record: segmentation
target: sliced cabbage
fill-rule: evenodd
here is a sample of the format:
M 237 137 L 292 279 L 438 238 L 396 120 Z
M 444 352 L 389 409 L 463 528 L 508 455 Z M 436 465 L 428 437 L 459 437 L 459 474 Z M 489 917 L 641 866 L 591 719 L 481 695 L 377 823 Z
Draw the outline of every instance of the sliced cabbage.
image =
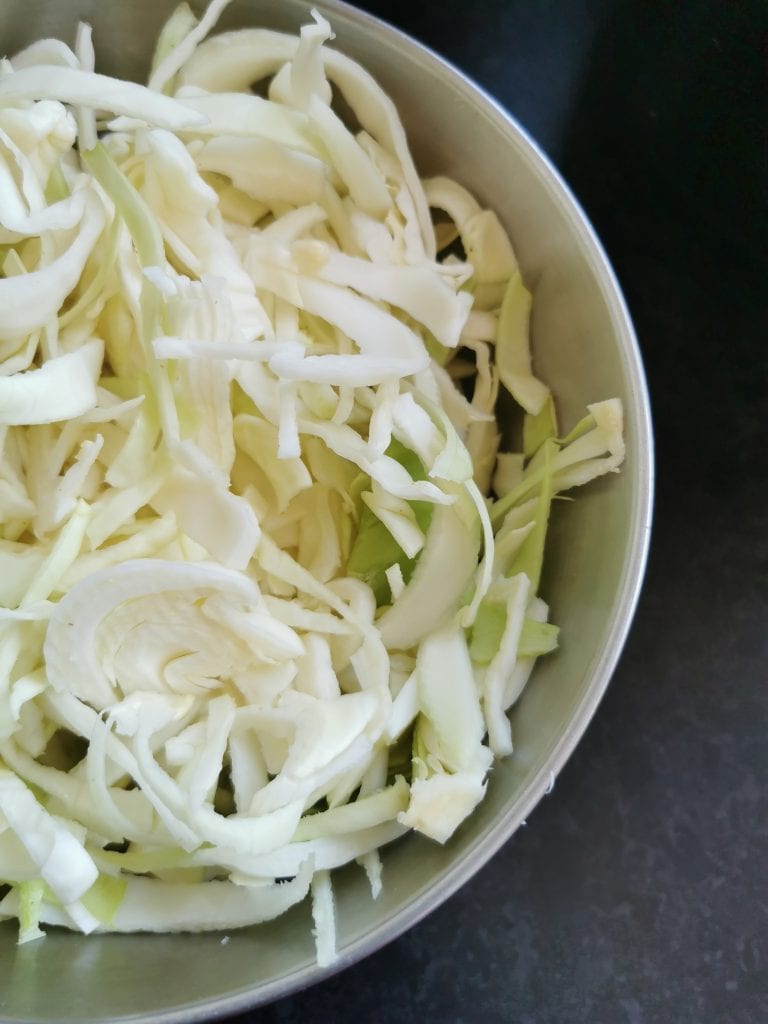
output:
M 25 66 L 0 80 L 0 107 L 26 100 L 54 99 L 62 102 L 90 108 L 107 109 L 113 112 L 137 118 L 147 123 L 177 131 L 204 123 L 204 116 L 163 95 L 131 82 L 119 80 L 93 72 L 64 66 L 46 65 Z
M 230 0 L 211 0 L 202 19 L 198 22 L 194 17 L 190 18 L 188 5 L 183 4 L 172 14 L 163 38 L 159 40 L 148 84 L 150 90 L 163 92 L 189 57 L 193 54 L 197 46 L 209 33 Z
M 100 375 L 103 353 L 103 344 L 95 338 L 75 350 L 49 359 L 38 369 L 32 369 L 0 378 L 0 423 L 8 425 L 27 425 L 58 422 L 73 419 L 93 409 L 97 403 L 97 383 Z
M 46 812 L 20 778 L 6 769 L 0 769 L 0 812 L 11 831 L 17 836 L 32 861 L 39 870 L 41 879 L 64 905 L 74 903 L 84 895 L 98 877 L 98 871 L 76 836 L 62 823 Z
M 79 280 L 86 262 L 104 226 L 104 216 L 101 203 L 90 195 L 83 205 L 84 213 L 79 232 L 67 250 L 43 267 L 0 280 L 0 339 L 26 336 L 54 319 Z
M 520 482 L 494 504 L 491 510 L 492 521 L 498 526 L 509 511 L 525 499 L 537 494 L 546 480 L 550 477 L 553 493 L 579 486 L 609 472 L 617 472 L 624 458 L 625 448 L 623 437 L 623 410 L 619 398 L 587 406 L 589 413 L 566 438 L 552 442 L 559 450 L 545 461 L 539 456 L 539 452 L 552 449 L 545 445 L 527 465 Z
M 559 635 L 538 592 L 553 498 L 619 466 L 624 456 L 620 401 L 599 402 L 562 438 L 551 392 L 532 373 L 528 323 L 531 303 L 505 227 L 463 187 L 442 177 L 419 181 L 395 107 L 367 72 L 328 45 L 332 26 L 317 12 L 298 37 L 256 29 L 204 39 L 228 3 L 214 0 L 199 19 L 182 3 L 160 33 L 147 87 L 97 74 L 90 27 L 79 25 L 74 49 L 43 39 L 4 64 L 0 84 L 0 869 L 0 918 L 18 918 L 21 942 L 38 939 L 47 923 L 87 932 L 228 929 L 268 920 L 309 896 L 319 963 L 337 958 L 332 870 L 356 860 L 366 872 L 375 898 L 387 880 L 380 849 L 412 829 L 446 843 L 484 796 L 492 760 L 513 748 L 507 709 L 517 700 L 538 658 L 556 649 Z M 494 410 L 501 386 L 523 407 L 522 452 L 503 451 Z M 452 223 L 434 228 L 429 206 L 446 212 Z M 441 252 L 457 236 L 466 260 Z
M 510 393 L 529 414 L 534 416 L 540 413 L 549 396 L 549 389 L 534 377 L 531 370 L 531 358 L 529 344 L 529 317 L 532 297 L 523 284 L 520 272 L 516 270 L 507 285 L 499 316 L 496 341 L 496 363 L 501 381 Z

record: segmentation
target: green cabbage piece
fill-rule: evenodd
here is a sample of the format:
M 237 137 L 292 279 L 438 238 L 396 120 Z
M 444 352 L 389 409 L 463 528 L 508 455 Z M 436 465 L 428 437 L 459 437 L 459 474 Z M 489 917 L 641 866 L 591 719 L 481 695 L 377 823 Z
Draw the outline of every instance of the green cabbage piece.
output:
M 391 603 L 391 592 L 385 571 L 394 564 L 399 565 L 405 584 L 410 581 L 419 557 L 409 558 L 383 523 L 368 506 L 361 503 L 358 507 L 359 525 L 347 562 L 347 573 L 368 584 L 374 593 L 378 607 Z M 385 454 L 397 461 L 408 473 L 413 480 L 427 480 L 427 472 L 418 457 L 393 438 Z M 412 501 L 408 503 L 412 509 L 419 527 L 426 535 L 429 530 L 434 510 L 432 502 Z M 364 476 L 358 478 L 356 490 L 364 490 L 368 485 L 368 480 Z

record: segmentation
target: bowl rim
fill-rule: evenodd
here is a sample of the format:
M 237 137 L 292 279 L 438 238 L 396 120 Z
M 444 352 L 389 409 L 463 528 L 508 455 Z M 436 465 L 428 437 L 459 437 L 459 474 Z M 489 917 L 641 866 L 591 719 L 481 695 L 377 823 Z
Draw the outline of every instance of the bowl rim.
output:
M 595 279 L 599 282 L 615 333 L 633 402 L 633 412 L 637 433 L 633 440 L 635 459 L 635 496 L 621 583 L 606 630 L 607 641 L 593 661 L 587 688 L 574 706 L 568 725 L 517 796 L 513 807 L 480 835 L 439 878 L 440 885 L 425 886 L 407 907 L 394 911 L 348 945 L 329 968 L 308 963 L 275 980 L 157 1012 L 122 1015 L 110 1019 L 114 1022 L 130 1021 L 134 1024 L 198 1024 L 255 1009 L 322 982 L 385 947 L 446 901 L 487 864 L 526 819 L 559 774 L 587 728 L 603 696 L 620 657 L 635 614 L 647 565 L 654 500 L 654 449 L 651 410 L 646 378 L 635 330 L 618 280 L 591 222 L 552 161 L 520 123 L 498 100 L 457 66 L 399 28 L 342 0 L 300 0 L 308 10 L 313 6 L 332 20 L 335 14 L 370 32 L 390 38 L 398 47 L 428 65 L 432 73 L 445 80 L 475 104 L 478 100 L 502 132 L 526 150 L 536 171 L 562 212 L 574 226 Z

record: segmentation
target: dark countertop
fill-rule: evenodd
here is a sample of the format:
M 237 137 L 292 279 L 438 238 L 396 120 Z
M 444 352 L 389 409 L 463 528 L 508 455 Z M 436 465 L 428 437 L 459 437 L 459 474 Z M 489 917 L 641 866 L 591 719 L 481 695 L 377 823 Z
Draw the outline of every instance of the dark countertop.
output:
M 765 93 L 759 43 L 768 22 L 765 0 L 642 3 L 638 0 L 478 0 L 474 3 L 369 0 L 361 5 L 407 31 L 459 66 L 501 100 L 549 153 L 586 209 L 612 260 L 634 317 L 649 377 L 657 438 L 658 477 L 655 528 L 646 584 L 625 654 L 591 727 L 550 795 L 502 851 L 460 892 L 418 926 L 366 961 L 312 989 L 236 1019 L 242 1024 L 410 1024 L 416 1022 L 552 1024 L 749 1024 L 768 1020 L 768 896 L 767 672 L 766 353 L 768 338 Z

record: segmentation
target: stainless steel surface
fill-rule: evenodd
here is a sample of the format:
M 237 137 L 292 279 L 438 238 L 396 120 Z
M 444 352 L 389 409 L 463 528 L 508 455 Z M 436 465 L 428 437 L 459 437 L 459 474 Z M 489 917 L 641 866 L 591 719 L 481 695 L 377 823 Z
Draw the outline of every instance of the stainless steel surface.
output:
M 421 170 L 453 174 L 498 211 L 509 228 L 534 299 L 533 330 L 536 368 L 554 387 L 565 424 L 574 421 L 587 402 L 619 394 L 625 402 L 628 457 L 621 474 L 596 482 L 555 514 L 543 588 L 563 633 L 560 653 L 542 662 L 512 716 L 516 755 L 495 767 L 484 804 L 445 848 L 411 836 L 384 852 L 384 895 L 373 903 L 362 871 L 342 872 L 337 885 L 341 968 L 376 950 L 435 908 L 486 862 L 530 813 L 577 743 L 597 706 L 619 656 L 632 617 L 645 566 L 652 502 L 652 436 L 645 380 L 632 327 L 615 278 L 595 236 L 560 177 L 516 123 L 453 68 L 407 38 L 342 3 L 320 3 L 338 35 L 334 45 L 365 63 L 390 93 L 400 109 Z M 82 937 L 53 931 L 45 941 L 16 949 L 14 928 L 0 925 L 0 1019 L 11 1021 L 196 1021 L 266 1002 L 326 976 L 315 964 L 308 908 L 302 906 L 272 924 L 233 933 L 225 946 L 220 935 Z M 156 32 L 175 0 L 64 3 L 59 0 L 6 0 L 0 9 L 0 49 L 9 54 L 46 33 L 72 42 L 78 17 L 93 23 L 99 69 L 138 79 L 145 73 Z M 295 30 L 307 17 L 310 5 L 295 0 L 234 3 L 221 23 L 225 27 L 249 24 Z

